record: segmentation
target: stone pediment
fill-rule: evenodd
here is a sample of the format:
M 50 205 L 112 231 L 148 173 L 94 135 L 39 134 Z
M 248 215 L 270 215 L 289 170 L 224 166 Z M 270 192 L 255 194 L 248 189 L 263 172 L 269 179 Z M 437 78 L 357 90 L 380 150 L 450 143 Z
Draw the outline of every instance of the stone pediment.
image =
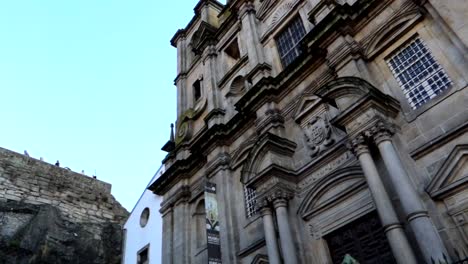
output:
M 429 183 L 426 188 L 431 197 L 441 199 L 454 194 L 468 187 L 468 144 L 456 146 L 449 156 L 447 158 L 440 168 L 436 174 Z
M 262 254 L 258 254 L 258 256 L 257 254 L 253 260 L 252 260 L 251 264 L 266 264 L 270 262 L 268 262 L 268 258 L 267 256 Z
M 202 22 L 197 30 L 193 35 L 191 41 L 191 45 L 195 54 L 201 54 L 206 46 L 210 44 L 210 43 L 215 37 L 215 36 L 217 29 L 213 26 L 205 22 Z
M 340 200 L 345 200 L 347 197 L 367 186 L 365 180 L 359 167 L 349 167 L 347 168 L 340 169 L 330 175 L 319 180 L 312 188 L 305 197 L 298 210 L 298 214 L 305 219 L 310 219 L 312 215 L 316 214 L 321 211 L 327 208 L 332 207 Z
M 289 140 L 267 132 L 263 136 L 262 135 L 251 149 L 248 156 L 243 165 L 241 180 L 244 184 L 249 184 L 258 180 L 257 178 L 262 174 L 261 172 L 270 168 L 277 167 L 283 168 L 287 170 L 291 170 L 293 165 L 292 157 L 295 151 L 297 144 Z
M 299 102 L 295 112 L 294 117 L 295 121 L 300 124 L 303 120 L 305 118 L 320 106 L 321 100 L 320 98 L 313 94 L 304 94 L 300 101 Z

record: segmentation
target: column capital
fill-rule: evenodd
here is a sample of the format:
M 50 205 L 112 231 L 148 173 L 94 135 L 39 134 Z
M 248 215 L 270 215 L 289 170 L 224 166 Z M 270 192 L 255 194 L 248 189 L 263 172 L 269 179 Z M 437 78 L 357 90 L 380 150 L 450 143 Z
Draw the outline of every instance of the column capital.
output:
M 260 208 L 259 211 L 261 216 L 263 217 L 267 215 L 272 215 L 272 211 L 270 207 L 268 206 L 261 206 L 263 207 L 258 207 Z
M 256 12 L 254 3 L 251 1 L 246 1 L 241 7 L 239 10 L 239 17 L 243 18 L 246 14 L 255 14 L 255 12 Z
M 382 142 L 387 141 L 391 141 L 391 138 L 394 133 L 395 135 L 395 130 L 394 125 L 391 124 L 382 120 L 376 123 L 372 128 L 365 132 L 368 136 L 373 138 L 373 139 L 377 145 Z
M 206 62 L 207 60 L 216 58 L 218 54 L 217 55 L 217 51 L 215 45 L 210 44 L 210 45 L 205 48 L 204 53 L 204 57 L 203 62 Z
M 369 153 L 369 149 L 366 141 L 366 137 L 362 134 L 360 134 L 358 135 L 352 139 L 350 141 L 348 144 L 348 148 L 358 157 L 363 154 L 365 153 Z
M 265 199 L 271 203 L 273 203 L 273 204 L 278 200 L 282 200 L 286 201 L 286 202 L 294 197 L 294 194 L 289 190 L 276 188 L 276 189 L 271 192 L 266 194 Z
M 287 207 L 288 203 L 288 200 L 284 198 L 278 198 L 273 201 L 273 205 L 275 209 L 282 207 Z

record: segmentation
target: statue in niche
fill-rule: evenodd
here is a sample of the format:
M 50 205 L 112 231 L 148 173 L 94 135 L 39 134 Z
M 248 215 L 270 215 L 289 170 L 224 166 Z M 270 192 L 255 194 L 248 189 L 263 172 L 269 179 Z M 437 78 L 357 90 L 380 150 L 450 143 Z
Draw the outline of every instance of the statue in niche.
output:
M 316 116 L 310 120 L 305 127 L 304 133 L 306 138 L 307 145 L 311 151 L 311 157 L 315 157 L 319 154 L 321 149 L 324 149 L 332 145 L 334 141 L 331 136 L 332 136 L 332 130 L 330 125 L 327 120 L 319 116 Z

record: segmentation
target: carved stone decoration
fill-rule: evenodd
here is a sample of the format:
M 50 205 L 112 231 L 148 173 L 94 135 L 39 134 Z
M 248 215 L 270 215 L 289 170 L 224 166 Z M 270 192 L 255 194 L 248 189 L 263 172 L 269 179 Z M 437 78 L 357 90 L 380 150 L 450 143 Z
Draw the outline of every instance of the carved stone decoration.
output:
M 387 44 L 391 43 L 394 39 L 403 34 L 420 19 L 423 15 L 417 5 L 414 1 L 407 1 L 402 4 L 400 8 L 394 12 L 390 18 L 389 18 L 360 42 L 363 47 L 363 55 L 368 59 L 375 57 L 378 54 L 380 50 L 385 48 Z
M 265 255 L 258 254 L 258 256 L 257 254 L 253 260 L 252 260 L 251 264 L 265 264 L 269 263 L 268 261 L 268 257 L 269 256 Z
M 445 199 L 451 197 L 457 196 L 457 194 L 467 190 L 468 184 L 468 144 L 461 145 L 457 145 L 453 150 L 439 169 L 435 176 L 434 176 L 426 187 L 426 190 L 433 199 Z M 452 206 L 449 202 L 448 207 L 451 208 Z
M 304 133 L 307 139 L 307 144 L 311 152 L 311 156 L 314 157 L 318 155 L 320 151 L 330 146 L 336 141 L 331 137 L 332 133 L 331 127 L 328 121 L 320 116 L 316 116 L 307 124 L 305 128 Z
M 365 132 L 367 136 L 372 137 L 376 143 L 377 145 L 381 142 L 386 140 L 390 140 L 392 135 L 396 133 L 395 125 L 392 124 L 384 120 L 380 120 L 375 123 L 375 125 Z
M 261 20 L 263 20 L 264 19 L 266 14 L 271 10 L 278 1 L 272 0 L 260 0 L 261 4 L 259 8 L 257 13 L 257 17 Z
M 271 10 L 276 7 L 275 9 L 273 14 L 269 15 L 267 19 L 264 19 L 265 30 L 262 35 L 263 37 L 268 34 L 287 16 L 287 14 L 301 1 L 297 0 L 290 0 L 282 2 L 277 8 L 275 3 L 281 1 L 264 1 L 264 8 L 260 7 L 261 9 L 258 16 L 262 19 L 266 18 L 266 14 L 270 13 L 270 9 Z

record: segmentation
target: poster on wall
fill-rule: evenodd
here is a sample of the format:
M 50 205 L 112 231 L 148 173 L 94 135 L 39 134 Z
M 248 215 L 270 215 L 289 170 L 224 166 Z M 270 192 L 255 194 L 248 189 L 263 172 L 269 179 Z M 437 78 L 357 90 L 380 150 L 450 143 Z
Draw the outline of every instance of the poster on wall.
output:
M 216 197 L 216 184 L 207 182 L 205 188 L 205 200 L 206 220 L 207 238 L 207 242 L 208 264 L 222 264 L 221 258 L 220 235 L 219 219 L 218 208 Z

